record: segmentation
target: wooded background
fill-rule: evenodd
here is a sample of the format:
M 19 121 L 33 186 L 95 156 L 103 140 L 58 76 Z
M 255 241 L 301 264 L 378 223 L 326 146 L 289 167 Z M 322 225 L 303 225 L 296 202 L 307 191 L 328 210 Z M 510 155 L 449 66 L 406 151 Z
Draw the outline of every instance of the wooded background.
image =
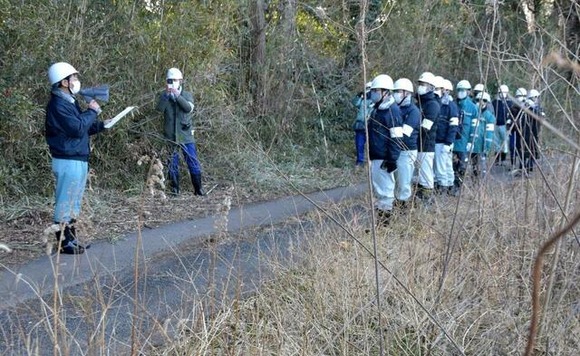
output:
M 111 85 L 111 101 L 103 106 L 102 119 L 110 118 L 128 105 L 139 105 L 137 114 L 119 123 L 113 130 L 93 138 L 92 185 L 114 189 L 126 189 L 143 185 L 144 169 L 136 164 L 141 155 L 163 156 L 167 148 L 161 134 L 162 117 L 153 110 L 157 94 L 163 87 L 167 68 L 175 66 L 184 71 L 186 88 L 194 93 L 197 108 L 195 118 L 196 135 L 202 167 L 211 179 L 261 183 L 266 164 L 273 161 L 281 167 L 351 167 L 354 155 L 351 125 L 355 112 L 349 101 L 374 76 L 382 73 L 414 80 L 424 71 L 430 71 L 456 82 L 462 79 L 485 83 L 492 94 L 505 82 L 513 92 L 519 86 L 540 89 L 549 119 L 560 130 L 578 136 L 578 123 L 573 116 L 578 110 L 578 81 L 571 69 L 579 60 L 580 7 L 577 0 L 430 1 L 369 0 L 363 28 L 360 17 L 362 1 L 332 0 L 228 0 L 214 1 L 44 0 L 28 1 L 0 0 L 0 98 L 0 195 L 4 202 L 34 194 L 51 196 L 53 183 L 50 170 L 50 155 L 44 139 L 44 110 L 49 97 L 48 67 L 56 61 L 68 61 L 80 71 L 83 88 L 105 83 Z M 363 66 L 361 49 L 364 40 L 366 59 Z

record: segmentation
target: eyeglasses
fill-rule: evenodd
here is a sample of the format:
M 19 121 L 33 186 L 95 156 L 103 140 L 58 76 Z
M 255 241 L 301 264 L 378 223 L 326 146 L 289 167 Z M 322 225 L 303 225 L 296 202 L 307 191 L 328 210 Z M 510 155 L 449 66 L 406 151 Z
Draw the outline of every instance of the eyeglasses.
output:
M 175 79 L 168 79 L 166 80 L 167 84 L 173 84 L 174 80 Z

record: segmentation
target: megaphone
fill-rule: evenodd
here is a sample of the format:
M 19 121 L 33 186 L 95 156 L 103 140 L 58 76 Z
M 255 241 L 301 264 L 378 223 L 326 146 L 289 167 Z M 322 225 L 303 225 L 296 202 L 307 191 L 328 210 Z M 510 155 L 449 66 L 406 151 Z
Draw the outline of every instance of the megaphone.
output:
M 88 104 L 93 100 L 98 100 L 105 103 L 109 100 L 109 85 L 103 85 L 101 86 L 88 88 L 79 90 L 79 93 L 84 99 Z

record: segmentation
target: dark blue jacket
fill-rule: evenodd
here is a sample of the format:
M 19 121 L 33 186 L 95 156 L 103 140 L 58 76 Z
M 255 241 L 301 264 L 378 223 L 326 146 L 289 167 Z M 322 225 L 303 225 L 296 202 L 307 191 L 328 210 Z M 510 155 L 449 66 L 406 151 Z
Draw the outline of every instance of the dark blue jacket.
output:
M 396 128 L 402 131 L 402 121 L 400 109 L 394 102 L 390 107 L 384 110 L 378 110 L 378 103 L 372 111 L 368 121 L 369 151 L 369 156 L 370 160 L 385 160 L 389 162 L 395 163 L 399 157 L 402 144 L 401 137 L 393 137 L 391 129 Z
M 439 119 L 437 125 L 436 143 L 439 144 L 449 145 L 453 144 L 456 138 L 457 133 L 459 129 L 459 110 L 455 102 L 451 100 L 447 100 L 443 97 L 439 115 Z
M 403 123 L 403 132 L 404 130 L 403 143 L 404 145 L 403 150 L 417 150 L 418 146 L 418 140 L 420 127 L 421 115 L 419 110 L 415 104 L 412 101 L 409 105 L 401 106 L 400 107 L 401 114 Z M 406 134 L 410 131 L 410 135 Z
M 440 107 L 438 101 L 433 92 L 429 92 L 425 94 L 418 96 L 418 106 L 421 112 L 422 119 L 421 124 L 421 128 L 418 140 L 418 152 L 435 152 L 435 143 Z M 424 126 L 428 126 L 427 120 L 433 123 L 429 130 Z
M 52 93 L 51 98 L 46 109 L 45 132 L 46 140 L 53 158 L 88 161 L 90 150 L 90 141 L 89 136 L 104 130 L 104 123 L 97 120 L 97 112 L 91 109 L 82 112 L 80 107 L 76 101 L 70 95 L 57 93 Z
M 513 105 L 512 101 L 508 99 L 497 98 L 492 101 L 492 105 L 495 113 L 496 121 L 496 126 L 503 126 L 507 124 L 507 121 L 511 119 L 511 109 Z

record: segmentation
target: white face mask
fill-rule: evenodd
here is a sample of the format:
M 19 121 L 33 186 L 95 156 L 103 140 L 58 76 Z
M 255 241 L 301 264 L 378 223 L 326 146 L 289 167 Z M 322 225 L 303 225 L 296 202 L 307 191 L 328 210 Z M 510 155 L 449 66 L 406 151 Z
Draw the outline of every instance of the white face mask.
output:
M 457 98 L 461 100 L 461 99 L 465 99 L 467 96 L 467 91 L 463 90 L 461 90 L 457 92 Z
M 404 100 L 404 94 L 399 92 L 395 92 L 397 93 L 393 93 L 393 97 L 394 97 L 396 103 L 399 104 Z
M 69 81 L 69 89 L 70 91 L 73 95 L 78 93 L 81 89 L 81 85 L 80 81 L 76 80 L 77 81 Z
M 438 89 L 437 89 L 435 90 L 434 91 L 434 92 L 438 97 L 442 97 L 442 90 Z
M 417 93 L 420 95 L 423 95 L 427 93 L 428 91 L 428 90 L 427 86 L 423 85 L 419 85 L 417 89 Z
M 504 99 L 507 98 L 507 93 L 502 93 L 504 92 L 500 93 L 500 97 Z

